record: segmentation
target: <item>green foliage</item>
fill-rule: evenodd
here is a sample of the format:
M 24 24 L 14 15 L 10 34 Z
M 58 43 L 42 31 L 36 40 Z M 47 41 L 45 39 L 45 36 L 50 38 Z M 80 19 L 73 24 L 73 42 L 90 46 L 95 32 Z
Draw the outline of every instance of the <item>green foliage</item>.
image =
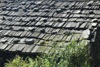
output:
M 8 63 L 5 63 L 5 67 L 90 67 L 89 60 L 90 58 L 88 57 L 87 50 L 87 46 L 85 46 L 85 41 L 81 43 L 79 42 L 77 43 L 76 41 L 72 41 L 71 44 L 70 44 L 67 46 L 61 49 L 61 48 L 57 46 L 57 43 L 55 43 L 56 45 L 54 49 L 51 49 L 51 52 L 47 54 L 42 54 L 44 55 L 40 57 L 38 56 L 34 59 L 33 59 L 29 57 L 27 57 L 24 61 L 20 56 L 14 57 L 16 58 L 11 61 L 8 60 Z

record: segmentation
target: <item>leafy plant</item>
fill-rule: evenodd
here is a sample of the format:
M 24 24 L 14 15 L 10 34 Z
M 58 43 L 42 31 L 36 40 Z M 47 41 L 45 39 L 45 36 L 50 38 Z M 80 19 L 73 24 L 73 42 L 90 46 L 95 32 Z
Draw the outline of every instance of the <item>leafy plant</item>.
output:
M 51 53 L 45 54 L 40 55 L 42 56 L 38 56 L 34 59 L 33 59 L 29 57 L 27 57 L 24 61 L 20 56 L 14 57 L 16 58 L 11 61 L 8 60 L 8 63 L 5 63 L 5 67 L 90 67 L 89 61 L 89 57 L 87 53 L 87 46 L 84 44 L 87 42 L 83 41 L 85 42 L 78 42 L 74 40 L 67 46 L 62 48 L 57 45 L 59 44 L 54 42 L 54 44 L 53 44 L 55 48 L 52 48 L 50 52 Z

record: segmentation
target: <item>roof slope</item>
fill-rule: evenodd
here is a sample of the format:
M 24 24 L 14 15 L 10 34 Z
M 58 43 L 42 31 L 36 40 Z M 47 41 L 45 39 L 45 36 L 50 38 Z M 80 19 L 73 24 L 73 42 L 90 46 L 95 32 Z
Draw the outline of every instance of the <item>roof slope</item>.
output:
M 100 2 L 98 1 L 90 1 L 86 2 L 82 1 L 68 1 L 64 2 L 51 0 L 46 0 L 36 1 L 30 0 L 24 1 L 26 0 L 19 0 L 21 1 L 9 2 L 2 1 L 0 4 L 5 4 L 5 6 L 0 5 L 1 9 L 0 10 L 0 49 L 6 51 L 14 51 L 27 52 L 31 53 L 44 52 L 48 53 L 52 47 L 54 47 L 55 46 L 51 44 L 57 41 L 58 45 L 59 46 L 63 48 L 73 40 L 82 41 L 82 42 L 86 41 L 89 42 L 93 42 L 95 41 L 96 31 L 97 30 L 100 19 Z M 64 40 L 64 45 L 62 45 L 62 43 Z

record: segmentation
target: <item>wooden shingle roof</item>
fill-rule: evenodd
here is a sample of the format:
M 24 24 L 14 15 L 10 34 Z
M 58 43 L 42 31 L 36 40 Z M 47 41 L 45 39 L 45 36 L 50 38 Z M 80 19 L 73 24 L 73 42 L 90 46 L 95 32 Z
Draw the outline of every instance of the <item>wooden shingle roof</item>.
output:
M 98 25 L 100 20 L 100 2 L 98 1 L 64 1 L 46 0 L 40 0 L 42 1 L 34 0 L 19 0 L 21 1 L 10 2 L 4 3 L 6 2 L 0 2 L 0 49 L 4 51 L 12 51 L 10 52 L 16 51 L 32 53 L 44 52 L 47 53 L 51 50 L 50 49 L 54 48 L 54 46 L 52 45 L 56 40 L 58 44 L 58 45 L 63 48 L 73 40 L 77 40 L 82 42 L 85 41 L 88 43 L 93 42 L 95 42 L 96 30 L 98 29 Z M 3 6 L 2 5 L 3 3 L 7 5 Z M 62 42 L 64 42 L 64 45 L 62 45 Z

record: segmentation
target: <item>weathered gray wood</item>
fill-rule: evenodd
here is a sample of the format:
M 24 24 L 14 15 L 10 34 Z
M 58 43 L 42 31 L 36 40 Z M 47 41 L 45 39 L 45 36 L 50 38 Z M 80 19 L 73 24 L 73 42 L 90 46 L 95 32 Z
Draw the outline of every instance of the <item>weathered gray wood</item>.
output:
M 28 37 L 32 37 L 30 36 L 34 33 L 30 32 L 29 33 L 27 36 Z
M 11 31 L 10 29 L 9 31 L 8 31 L 3 35 L 8 35 Z
M 3 43 L 0 43 L 0 47 L 4 46 L 3 45 Z
M 63 37 L 63 35 L 56 35 L 53 40 L 57 41 L 55 40 L 60 41 L 61 41 Z
M 16 51 L 17 49 L 20 45 L 21 44 L 15 44 L 11 47 L 10 51 Z
M 56 34 L 64 34 L 64 29 L 62 29 Z
M 63 35 L 65 36 L 62 38 L 62 41 L 65 41 L 66 40 L 68 36 L 67 35 Z
M 55 22 L 57 23 L 54 23 L 53 27 L 58 27 L 56 26 L 60 23 Z
M 9 44 L 6 48 L 5 50 L 9 51 L 10 49 L 13 45 L 14 44 Z
M 75 22 L 72 22 L 71 28 L 75 28 L 77 25 Z
M 21 37 L 24 37 L 28 31 L 26 31 L 22 32 L 23 33 L 19 36 Z
M 16 31 L 16 35 L 13 35 L 19 37 L 22 33 L 22 31 Z
M 51 47 L 46 47 L 45 52 L 45 53 L 49 53 L 49 52 L 51 49 Z
M 34 49 L 35 45 L 31 45 L 26 51 L 26 52 L 30 52 Z
M 90 34 L 90 30 L 88 29 L 86 30 L 84 30 L 81 37 L 84 39 L 87 39 L 88 38 Z
M 49 26 L 52 27 L 54 23 L 55 22 L 50 22 L 46 24 L 45 25 L 45 26 Z
M 51 47 L 41 46 L 35 46 L 35 47 L 32 51 L 32 53 L 39 53 L 43 52 L 44 53 L 48 53 L 50 51 Z
M 73 23 L 68 23 L 66 26 L 66 28 L 70 28 L 72 24 Z
M 76 41 L 79 40 L 80 36 L 81 38 L 81 34 L 73 34 L 71 41 L 75 41 L 76 39 Z
M 52 34 L 56 34 L 61 30 L 59 29 L 53 29 L 51 33 Z
M 30 36 L 33 37 L 38 37 L 40 34 L 41 33 L 35 32 Z
M 20 44 L 16 51 L 22 51 L 26 45 L 24 44 Z
M 8 41 L 8 37 L 4 37 L 2 38 L 1 38 L 0 42 L 3 43 L 7 43 Z
M 81 22 L 77 23 L 77 24 L 75 28 L 78 29 L 79 29 L 79 25 L 80 26 L 82 22 Z
M 3 50 L 10 44 L 3 44 L 0 48 L 2 50 Z
M 85 22 L 79 27 L 81 28 L 85 28 L 87 24 L 87 22 Z
M 48 40 L 50 38 L 51 34 L 46 34 L 43 38 L 43 39 Z
M 43 38 L 45 35 L 45 33 L 41 33 L 38 38 Z
M 66 14 L 59 14 L 59 17 L 64 18 L 66 17 Z
M 39 26 L 40 26 L 44 23 L 42 22 L 38 22 L 34 25 Z
M 49 40 L 55 39 L 53 38 L 57 35 L 54 34 L 50 36 Z
M 25 45 L 24 50 L 23 48 L 22 52 L 26 52 L 27 50 L 30 46 L 31 45 Z
M 32 1 L 29 2 L 29 1 L 26 2 L 21 4 L 20 2 L 15 4 L 11 3 L 11 4 L 9 3 L 2 8 L 3 7 L 1 7 L 4 11 L 1 10 L 0 13 L 1 17 L 0 18 L 0 33 L 1 41 L 0 39 L 1 46 L 0 48 L 6 50 L 13 51 L 30 52 L 28 53 L 33 52 L 31 53 L 42 52 L 47 53 L 55 46 L 54 43 L 55 41 L 59 42 L 58 45 L 58 47 L 63 47 L 67 46 L 68 41 L 76 40 L 77 39 L 82 40 L 86 40 L 90 36 L 91 38 L 90 32 L 83 29 L 93 29 L 94 31 L 94 27 L 98 27 L 98 23 L 96 23 L 100 21 L 99 19 L 100 17 L 99 15 L 100 13 L 98 9 L 99 9 L 99 5 L 98 4 L 94 4 L 94 2 L 93 1 L 93 6 L 86 4 L 89 2 L 67 2 L 51 1 L 47 1 L 43 0 L 43 2 L 35 1 L 34 2 Z M 46 44 L 41 45 L 40 43 L 43 39 L 43 43 L 45 42 Z M 62 41 L 67 41 L 67 42 L 64 43 L 64 45 L 62 45 Z M 94 23 L 90 23 L 90 20 L 92 22 Z M 19 12 L 14 12 L 17 11 Z M 34 48 L 35 46 L 35 50 Z M 43 46 L 43 50 L 42 48 Z M 7 8 L 8 7 L 10 8 Z M 33 40 L 30 40 L 31 39 Z
M 65 22 L 62 22 L 58 24 L 57 27 L 62 27 L 63 26 Z
M 14 38 L 9 38 L 7 43 L 10 44 L 14 42 L 12 41 L 16 38 L 12 37 Z
M 72 35 L 73 34 L 69 35 L 68 36 L 65 41 L 71 41 Z

